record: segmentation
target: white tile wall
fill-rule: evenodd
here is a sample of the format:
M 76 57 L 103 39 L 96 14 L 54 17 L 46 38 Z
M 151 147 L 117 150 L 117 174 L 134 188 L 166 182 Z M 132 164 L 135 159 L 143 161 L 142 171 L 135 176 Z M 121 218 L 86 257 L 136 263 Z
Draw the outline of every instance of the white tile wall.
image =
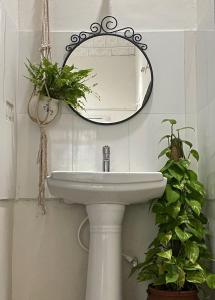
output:
M 196 27 L 197 22 L 196 11 L 196 0 L 165 0 L 165 2 L 161 2 L 160 0 L 136 0 L 130 1 L 114 0 L 116 1 L 91 0 L 86 6 L 86 1 L 71 1 L 63 0 L 61 1 L 55 0 L 50 1 L 51 27 L 53 30 L 60 31 L 71 31 L 71 23 L 74 30 L 86 30 L 92 22 L 100 20 L 104 16 L 109 15 L 113 15 L 119 18 L 121 27 L 127 26 L 131 26 L 135 28 L 139 31 L 142 30 L 153 29 L 157 30 L 182 29 L 190 29 Z M 20 30 L 31 30 L 40 29 L 40 19 L 41 3 L 36 0 L 20 0 Z
M 158 144 L 161 135 L 166 134 L 167 126 L 159 124 L 163 118 L 176 118 L 181 126 L 185 125 L 184 54 L 184 34 L 180 32 L 161 32 L 151 33 L 144 33 L 144 38 L 149 46 L 148 54 L 152 62 L 155 75 L 155 85 L 153 95 L 148 104 L 140 114 L 130 121 L 114 126 L 105 126 L 92 124 L 82 119 L 68 109 L 63 109 L 63 115 L 57 124 L 47 130 L 49 138 L 49 170 L 101 170 L 102 164 L 102 146 L 108 144 L 111 148 L 111 171 L 148 171 L 157 170 L 161 167 L 162 161 L 158 161 L 157 157 L 163 146 Z M 17 203 L 15 211 L 14 254 L 14 277 L 13 292 L 16 300 L 27 300 L 30 294 L 32 299 L 40 298 L 48 300 L 57 298 L 59 294 L 47 279 L 33 280 L 42 271 L 45 263 L 48 269 L 53 259 L 58 259 L 59 252 L 64 256 L 63 247 L 76 247 L 75 235 L 76 221 L 68 217 L 68 221 L 60 219 L 60 215 L 76 214 L 77 225 L 81 220 L 81 207 L 66 207 L 62 204 L 55 205 L 49 204 L 48 218 L 55 220 L 56 224 L 59 228 L 66 226 L 72 230 L 69 242 L 61 241 L 62 249 L 50 256 L 48 260 L 46 255 L 56 240 L 55 231 L 47 217 L 41 224 L 36 218 L 32 228 L 32 218 L 38 214 L 35 201 L 25 202 L 24 200 Z M 23 86 L 18 95 L 18 159 L 17 186 L 17 198 L 35 198 L 37 194 L 37 173 L 36 156 L 38 147 L 39 135 L 38 129 L 29 119 L 26 113 L 27 97 L 30 91 L 30 85 L 23 77 L 24 70 L 23 65 L 26 56 L 37 60 L 32 32 L 20 32 L 20 43 L 28 45 L 20 54 L 19 63 L 20 68 L 19 77 L 19 86 Z M 139 228 L 153 228 L 153 219 L 145 206 L 137 206 L 127 209 L 124 226 L 123 238 L 126 251 L 141 258 L 154 233 L 154 230 L 143 230 Z M 75 299 L 80 300 L 84 297 L 85 284 L 81 281 L 82 293 L 79 286 L 76 291 L 69 289 L 77 278 L 82 278 L 87 269 L 68 270 L 69 277 L 63 281 L 57 276 L 64 277 L 64 261 L 60 263 L 52 267 L 52 282 L 58 281 L 58 290 L 63 291 L 60 298 L 68 300 L 71 296 Z M 137 300 L 142 299 L 146 289 L 146 285 L 138 285 L 134 278 L 128 280 L 127 276 L 129 272 L 128 266 L 124 263 L 123 280 L 124 299 L 128 300 L 134 293 Z M 52 33 L 54 44 L 53 58 L 62 63 L 65 51 L 64 47 L 69 41 L 70 33 Z M 27 255 L 23 254 L 23 243 L 35 245 L 31 243 L 31 236 L 34 231 L 37 245 L 34 253 Z M 79 256 L 79 263 L 76 267 L 80 268 L 86 258 L 76 249 L 73 256 L 66 256 L 68 264 L 75 257 Z M 43 235 L 47 230 L 54 239 L 49 238 L 45 244 Z M 22 223 L 23 217 L 26 224 L 30 224 L 26 235 Z M 25 266 L 20 277 L 20 262 Z M 27 288 L 22 288 L 26 279 L 29 283 Z M 22 235 L 22 243 L 18 241 Z
M 3 300 L 11 300 L 12 286 L 12 278 L 11 274 L 12 264 L 11 255 L 12 257 L 12 243 L 13 221 L 13 205 L 12 201 L 1 201 L 0 204 L 0 270 L 1 274 L 0 289 L 0 298 Z
M 209 198 L 207 202 L 206 213 L 209 220 L 210 238 L 211 247 L 214 256 L 215 250 L 215 236 L 214 232 L 215 228 L 214 216 L 215 200 L 215 143 L 214 135 L 215 121 L 214 115 L 215 109 L 215 87 L 214 83 L 215 61 L 214 51 L 215 49 L 215 33 L 213 29 L 212 31 L 201 31 L 197 32 L 196 58 L 197 66 L 197 123 L 198 129 L 197 133 L 198 141 L 198 147 L 200 154 L 199 173 L 201 181 L 204 183 L 207 191 L 207 197 Z M 214 293 L 210 298 L 214 300 Z M 213 268 L 215 268 L 214 264 Z
M 214 31 L 202 31 L 197 34 L 197 61 L 202 63 L 198 63 L 197 76 L 197 110 L 198 138 L 200 153 L 201 154 L 200 167 L 199 169 L 201 178 L 206 185 L 209 196 L 211 199 L 215 199 L 214 186 L 214 173 L 215 169 L 214 152 L 215 147 L 214 140 L 214 127 L 215 123 L 214 120 L 215 98 L 215 88 L 213 80 L 213 76 L 215 69 L 215 59 L 213 54 L 215 49 L 215 44 Z
M 48 215 L 42 216 L 35 201 L 27 201 L 17 201 L 14 209 L 13 272 L 13 299 L 16 300 L 60 300 L 70 300 L 68 299 L 79 300 L 84 299 L 86 278 L 87 260 L 87 254 L 79 247 L 76 237 L 78 227 L 81 221 L 86 215 L 84 207 L 76 205 L 68 206 L 57 201 L 50 201 L 48 205 Z
M 151 113 L 168 113 L 172 114 L 176 113 L 183 114 L 185 110 L 185 95 L 184 72 L 184 32 L 160 32 L 148 33 L 143 33 L 143 39 L 148 46 L 147 54 L 152 64 L 154 75 L 154 86 L 151 101 L 149 101 L 144 109 L 144 112 Z
M 5 52 L 5 39 L 6 21 L 6 14 L 5 10 L 2 9 L 2 5 L 0 2 L 0 29 L 1 27 L 0 34 L 0 115 L 3 116 L 4 106 L 4 74 L 5 66 L 4 62 Z
M 18 51 L 17 34 L 17 25 L 13 15 L 16 7 L 15 2 L 10 1 L 6 7 L 4 3 L 0 3 L 0 39 L 1 43 L 0 48 L 0 65 L 1 69 L 0 74 L 0 122 L 1 134 L 0 147 L 1 151 L 0 166 L 1 164 L 0 173 L 0 199 L 15 198 L 16 154 L 15 120 L 10 121 L 7 117 L 7 107 L 6 103 L 9 102 L 13 108 L 12 115 L 15 115 L 16 86 L 17 72 L 17 55 Z
M 14 199 L 15 197 L 15 192 L 16 186 L 15 188 L 16 176 L 16 167 L 15 154 L 16 156 L 15 147 L 16 149 L 14 134 L 14 123 L 11 122 L 7 120 L 1 120 L 0 118 L 0 130 L 1 134 L 0 149 L 1 147 L 0 164 L 1 167 L 0 172 L 0 199 Z
M 197 0 L 197 26 L 199 29 L 200 30 L 207 30 L 214 29 L 214 0 L 207 0 L 201 1 L 203 0 Z
M 16 86 L 17 72 L 17 57 L 18 51 L 17 34 L 18 30 L 17 26 L 18 14 L 18 1 L 10 0 L 8 1 L 0 1 L 0 138 L 0 209 L 0 272 L 1 276 L 0 285 L 0 299 L 5 300 L 11 300 L 12 284 L 12 268 L 11 264 L 12 248 L 12 237 L 13 215 L 13 202 L 8 200 L 15 198 L 16 181 L 16 149 L 15 120 L 9 120 L 9 115 L 7 102 L 9 102 L 11 107 L 13 106 L 14 110 L 11 115 L 15 115 Z
M 18 137 L 17 198 L 23 199 L 16 202 L 14 217 L 13 282 L 13 300 L 55 300 L 84 299 L 87 257 L 78 246 L 76 238 L 76 233 L 78 226 L 85 215 L 85 209 L 81 206 L 67 206 L 56 201 L 49 201 L 48 206 L 48 216 L 42 217 L 34 200 L 26 200 L 22 198 L 35 198 L 37 194 L 37 172 L 36 157 L 39 139 L 38 128 L 29 119 L 26 113 L 26 104 L 31 91 L 31 86 L 24 77 L 26 73 L 24 63 L 27 57 L 34 61 L 39 61 L 38 51 L 40 40 L 40 35 L 38 31 L 31 32 L 27 30 L 39 30 L 40 8 L 36 0 L 20 0 L 20 25 L 21 31 L 19 37 L 20 46 L 17 103 Z M 158 143 L 159 139 L 168 130 L 167 125 L 161 125 L 161 120 L 165 118 L 177 118 L 179 126 L 189 125 L 190 118 L 186 118 L 188 107 L 184 100 L 191 101 L 194 97 L 194 84 L 191 79 L 194 72 L 193 64 L 185 69 L 185 62 L 190 60 L 193 44 L 184 45 L 190 40 L 190 36 L 185 37 L 183 32 L 177 31 L 153 31 L 143 33 L 143 39 L 149 46 L 147 53 L 152 63 L 154 71 L 154 89 L 150 101 L 141 113 L 133 119 L 125 123 L 114 126 L 99 126 L 88 122 L 80 118 L 68 108 L 64 108 L 62 117 L 56 125 L 47 130 L 49 138 L 49 170 L 101 170 L 102 156 L 102 146 L 106 144 L 111 145 L 111 163 L 112 171 L 146 171 L 157 170 L 161 167 L 163 160 L 158 161 L 157 156 L 164 145 Z M 138 30 L 160 28 L 187 28 L 196 26 L 195 1 L 167 0 L 165 6 L 158 1 L 143 1 L 137 0 L 127 3 L 118 0 L 114 2 L 90 1 L 87 6 L 84 1 L 74 2 L 50 0 L 52 23 L 53 59 L 62 64 L 65 53 L 65 47 L 70 41 L 71 21 L 73 32 L 88 28 L 91 23 L 107 11 L 120 16 L 120 22 L 121 26 L 132 25 Z M 148 205 L 139 205 L 127 208 L 123 228 L 123 248 L 126 253 L 143 258 L 145 250 L 155 233 L 154 221 L 152 215 L 148 211 Z M 123 262 L 123 291 L 125 300 L 133 299 L 138 300 L 145 298 L 146 285 L 140 285 L 134 278 L 128 279 L 129 269 L 127 264 Z M 85 232 L 86 241 L 89 233 Z M 189 79 L 189 87 L 186 86 Z
M 148 171 L 159 170 L 164 163 L 162 159 L 158 160 L 157 158 L 162 149 L 166 148 L 165 142 L 159 143 L 160 138 L 169 133 L 169 127 L 166 123 L 161 125 L 162 120 L 166 118 L 171 118 L 176 119 L 178 123 L 177 125 L 179 128 L 185 125 L 185 114 L 173 114 L 169 115 L 165 114 L 145 114 L 141 113 L 135 118 L 129 121 L 129 148 L 130 166 L 130 170 L 138 172 L 143 171 Z

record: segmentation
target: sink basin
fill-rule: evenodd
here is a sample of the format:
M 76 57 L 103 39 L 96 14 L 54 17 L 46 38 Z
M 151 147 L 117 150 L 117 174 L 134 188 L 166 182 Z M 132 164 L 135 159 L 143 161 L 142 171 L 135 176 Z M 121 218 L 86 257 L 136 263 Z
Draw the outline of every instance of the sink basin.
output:
M 108 173 L 98 172 L 78 172 L 54 171 L 47 179 L 49 189 L 52 195 L 63 198 L 65 202 L 72 204 L 74 203 L 85 204 L 90 224 L 90 240 L 86 296 L 85 300 L 122 300 L 121 285 L 121 255 L 122 251 L 121 246 L 121 234 L 123 217 L 126 205 L 145 202 L 151 199 L 159 197 L 163 194 L 166 184 L 166 179 L 158 172 L 129 173 L 125 172 L 121 173 L 113 172 Z
M 113 203 L 126 205 L 144 202 L 157 197 L 160 197 L 164 191 L 166 184 L 166 179 L 158 172 L 127 173 L 129 172 L 110 172 L 106 173 L 102 172 L 83 172 L 61 171 L 54 171 L 48 178 L 48 184 L 50 192 L 55 196 L 63 198 L 65 202 L 70 204 L 77 203 L 86 205 L 100 203 Z

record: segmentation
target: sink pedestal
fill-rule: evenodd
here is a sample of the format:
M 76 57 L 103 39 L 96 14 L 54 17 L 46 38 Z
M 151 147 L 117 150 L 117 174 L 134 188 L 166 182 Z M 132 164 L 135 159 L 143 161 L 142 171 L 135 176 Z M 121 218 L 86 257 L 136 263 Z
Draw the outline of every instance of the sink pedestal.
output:
M 74 204 L 75 203 L 86 205 L 90 223 L 90 244 L 88 270 L 86 300 L 122 300 L 121 291 L 121 229 L 121 225 L 126 205 L 146 202 L 149 200 L 161 197 L 164 192 L 167 181 L 160 172 L 121 172 L 90 172 L 54 171 L 47 179 L 48 186 L 51 193 L 56 197 L 63 198 L 66 203 Z
M 87 205 L 87 211 L 90 223 L 90 243 L 88 267 L 87 281 L 86 300 L 122 300 L 121 289 L 121 256 L 122 252 L 121 247 L 121 226 L 125 210 L 125 206 L 120 204 L 94 204 L 90 205 Z

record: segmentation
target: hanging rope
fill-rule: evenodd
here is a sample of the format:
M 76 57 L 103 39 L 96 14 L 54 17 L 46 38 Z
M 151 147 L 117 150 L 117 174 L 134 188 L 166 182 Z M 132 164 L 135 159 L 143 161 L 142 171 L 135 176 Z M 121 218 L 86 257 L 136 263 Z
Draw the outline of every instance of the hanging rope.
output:
M 50 34 L 49 15 L 49 4 L 48 0 L 41 0 L 43 1 L 42 12 L 42 31 L 41 46 L 41 50 L 40 48 L 41 54 L 41 58 L 46 58 L 51 59 L 51 49 L 50 38 Z
M 45 196 L 46 184 L 46 180 L 48 173 L 48 158 L 48 139 L 46 131 L 46 127 L 53 122 L 56 118 L 60 110 L 60 105 L 59 101 L 55 100 L 55 110 L 51 109 L 51 104 L 54 100 L 50 97 L 48 89 L 46 85 L 46 79 L 44 73 L 44 84 L 46 91 L 48 97 L 45 97 L 45 100 L 41 99 L 40 95 L 37 94 L 35 88 L 33 91 L 28 103 L 28 114 L 31 120 L 36 123 L 39 127 L 40 131 L 40 141 L 37 162 L 39 166 L 39 177 L 38 190 L 39 188 L 38 197 L 38 203 L 42 210 L 43 214 L 46 214 Z M 50 37 L 49 14 L 49 5 L 48 0 L 42 0 L 42 27 L 41 46 L 40 50 L 41 54 L 41 61 L 45 58 L 51 60 L 51 50 Z

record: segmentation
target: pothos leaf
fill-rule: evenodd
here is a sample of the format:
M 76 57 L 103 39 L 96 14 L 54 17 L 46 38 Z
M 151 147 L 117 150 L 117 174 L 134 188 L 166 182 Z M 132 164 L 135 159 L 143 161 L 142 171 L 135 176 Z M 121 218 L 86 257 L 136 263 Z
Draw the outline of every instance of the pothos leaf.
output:
M 205 281 L 206 280 L 205 273 L 201 271 L 196 271 L 192 272 L 188 272 L 187 274 L 187 278 L 186 276 L 187 281 L 195 284 L 203 284 Z
M 163 141 L 164 139 L 168 139 L 172 136 L 168 135 L 166 135 L 162 137 L 159 142 Z
M 199 216 L 201 212 L 201 205 L 198 201 L 194 200 L 190 200 L 186 198 L 186 202 L 191 209 Z
M 185 126 L 185 127 L 180 128 L 176 130 L 178 132 L 182 130 L 189 129 L 193 130 L 194 131 L 196 130 L 194 128 L 189 126 Z
M 164 251 L 157 253 L 158 256 L 166 259 L 171 260 L 172 256 L 172 249 L 168 249 L 170 250 Z
M 193 148 L 190 152 L 194 158 L 198 161 L 199 161 L 199 153 L 194 149 Z
M 192 147 L 193 146 L 191 142 L 184 140 L 182 140 L 182 142 L 189 146 L 191 149 Z
M 166 148 L 163 150 L 161 152 L 158 157 L 159 158 L 163 156 L 169 152 L 170 152 L 170 150 L 168 146 L 167 148 Z
M 190 261 L 191 263 L 195 263 L 197 260 L 199 256 L 199 248 L 197 244 L 197 243 L 189 241 L 188 241 L 185 246 L 185 253 L 187 257 Z
M 165 119 L 161 121 L 163 122 L 162 123 L 168 122 L 172 125 L 177 124 L 177 121 L 173 119 Z
M 179 275 L 178 268 L 174 265 L 169 265 L 167 269 L 166 280 L 167 285 L 169 283 L 176 283 L 178 281 Z
M 178 201 L 180 197 L 180 193 L 176 190 L 173 190 L 171 186 L 171 185 L 168 184 L 166 187 L 166 192 L 165 190 L 166 196 L 166 197 L 168 204 L 174 203 L 174 202 Z
M 160 233 L 159 235 L 159 239 L 162 245 L 167 246 L 172 237 L 172 232 L 170 231 L 171 232 L 164 233 Z
M 214 289 L 215 289 L 215 274 L 209 274 L 206 278 L 206 282 L 209 288 Z
M 177 236 L 179 239 L 180 240 L 183 242 L 187 241 L 192 235 L 191 233 L 184 231 L 177 226 L 175 229 L 175 232 Z

